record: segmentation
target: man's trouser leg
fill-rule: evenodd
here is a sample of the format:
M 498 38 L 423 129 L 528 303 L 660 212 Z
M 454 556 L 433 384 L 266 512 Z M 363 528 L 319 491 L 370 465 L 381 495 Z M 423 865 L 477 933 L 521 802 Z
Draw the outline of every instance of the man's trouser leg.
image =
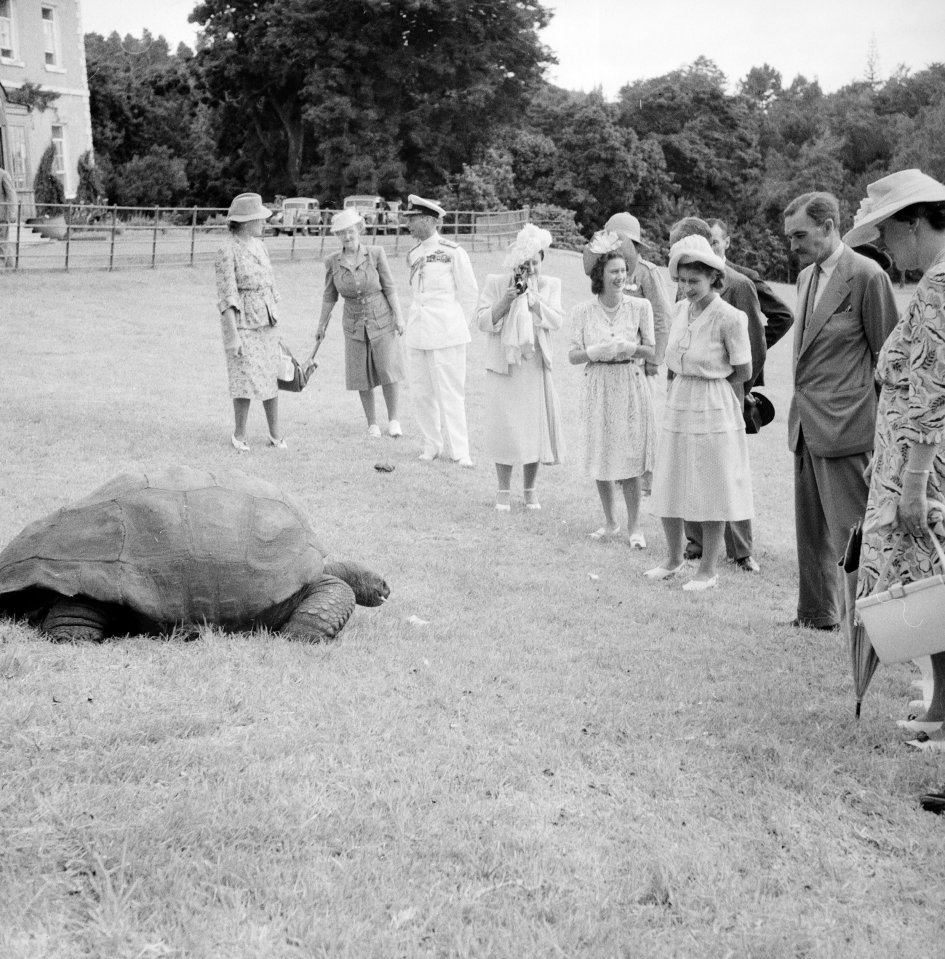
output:
M 838 562 L 844 551 L 851 528 L 864 517 L 868 487 L 863 475 L 869 457 L 867 453 L 859 453 L 844 457 L 828 458 L 813 456 L 801 439 L 795 458 L 795 516 L 799 578 L 798 619 L 816 626 L 831 626 L 841 623 L 844 604 Z
M 424 440 L 424 453 L 438 456 L 443 450 L 443 439 L 440 421 L 440 409 L 437 397 L 437 385 L 435 381 L 434 354 L 438 351 L 408 348 L 411 394 L 417 422 Z
M 466 345 L 461 345 L 433 351 L 434 378 L 437 385 L 437 392 L 444 431 L 454 460 L 469 458 L 469 448 L 465 406 Z

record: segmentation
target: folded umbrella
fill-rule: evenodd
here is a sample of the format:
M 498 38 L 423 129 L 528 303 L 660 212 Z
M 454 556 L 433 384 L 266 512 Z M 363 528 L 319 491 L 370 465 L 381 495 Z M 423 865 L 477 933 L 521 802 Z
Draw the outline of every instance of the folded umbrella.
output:
M 856 719 L 860 717 L 862 699 L 876 670 L 879 661 L 864 628 L 856 619 L 855 603 L 857 594 L 859 563 L 862 544 L 862 525 L 858 523 L 851 531 L 843 558 L 839 564 L 842 568 L 845 603 L 845 619 L 856 698 Z

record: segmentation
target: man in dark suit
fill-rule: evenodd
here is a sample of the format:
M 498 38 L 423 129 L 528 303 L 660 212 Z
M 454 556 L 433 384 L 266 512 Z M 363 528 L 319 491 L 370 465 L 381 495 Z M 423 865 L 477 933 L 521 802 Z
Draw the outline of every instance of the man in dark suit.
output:
M 720 293 L 721 299 L 745 313 L 748 319 L 748 331 L 751 350 L 752 368 L 752 378 L 744 384 L 744 391 L 751 389 L 763 367 L 766 354 L 765 323 L 755 288 L 751 280 L 727 264 L 723 280 L 724 286 Z M 740 569 L 746 572 L 757 572 L 761 569 L 752 554 L 753 538 L 751 520 L 741 520 L 726 523 L 724 533 L 727 557 Z M 693 235 L 701 236 L 711 243 L 712 237 L 711 229 L 706 221 L 696 217 L 686 217 L 672 226 L 670 234 L 670 245 L 685 237 Z M 701 523 L 689 521 L 684 524 L 687 541 L 685 556 L 689 559 L 699 558 L 702 554 Z
M 806 193 L 793 200 L 784 210 L 785 232 L 803 268 L 798 278 L 794 350 L 794 392 L 788 422 L 789 446 L 794 454 L 796 531 L 799 578 L 797 617 L 790 625 L 826 630 L 836 629 L 843 616 L 843 599 L 837 564 L 853 526 L 863 518 L 869 489 L 864 474 L 873 446 L 877 398 L 873 376 L 878 352 L 897 321 L 897 309 L 890 279 L 877 263 L 854 252 L 840 241 L 838 201 L 828 193 Z
M 726 257 L 731 240 L 727 224 L 720 219 L 712 218 L 707 221 L 710 227 L 712 236 L 710 243 L 714 252 L 725 260 L 728 266 L 750 279 L 754 285 L 761 309 L 765 319 L 764 331 L 766 350 L 770 350 L 787 332 L 793 324 L 794 318 L 791 308 L 775 294 L 757 271 L 732 262 Z M 753 372 L 753 386 L 764 386 L 764 368 Z

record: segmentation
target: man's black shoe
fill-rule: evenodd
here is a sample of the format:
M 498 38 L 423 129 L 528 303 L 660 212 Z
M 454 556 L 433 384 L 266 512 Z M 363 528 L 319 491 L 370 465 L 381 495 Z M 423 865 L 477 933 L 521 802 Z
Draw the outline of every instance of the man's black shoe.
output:
M 829 625 L 825 624 L 816 624 L 807 620 L 802 620 L 796 617 L 785 625 L 795 628 L 801 628 L 822 631 L 836 632 L 840 628 L 838 624 Z

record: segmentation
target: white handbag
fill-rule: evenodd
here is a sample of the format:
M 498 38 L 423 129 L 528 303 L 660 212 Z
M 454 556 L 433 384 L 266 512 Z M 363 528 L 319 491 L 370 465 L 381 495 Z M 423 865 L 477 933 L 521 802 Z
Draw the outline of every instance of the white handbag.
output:
M 884 663 L 903 662 L 934 653 L 945 651 L 945 575 L 938 573 L 925 579 L 905 584 L 898 582 L 889 584 L 885 590 L 857 600 L 855 605 L 856 617 L 863 626 L 878 657 Z M 929 533 L 941 568 L 945 572 L 945 550 L 931 529 Z M 885 576 L 885 568 L 876 584 L 881 584 Z

